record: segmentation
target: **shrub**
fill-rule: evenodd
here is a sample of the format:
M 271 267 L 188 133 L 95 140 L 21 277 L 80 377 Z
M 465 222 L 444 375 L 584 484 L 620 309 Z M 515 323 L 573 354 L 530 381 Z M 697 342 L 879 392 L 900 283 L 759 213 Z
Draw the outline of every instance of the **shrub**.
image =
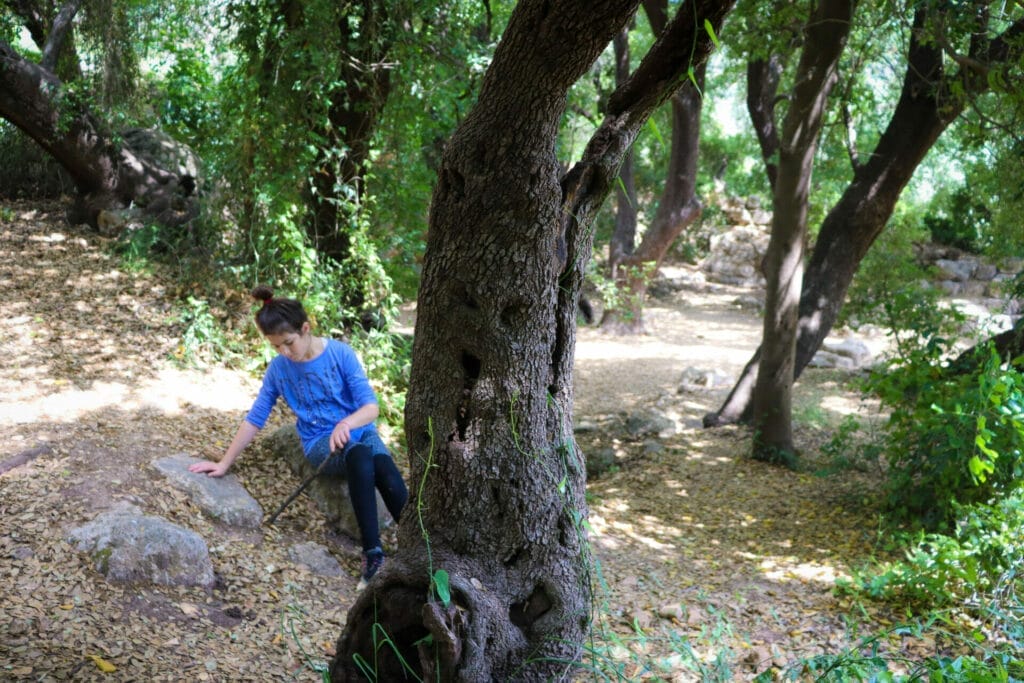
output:
M 956 517 L 957 506 L 992 502 L 1015 492 L 1024 473 L 1024 377 L 1015 365 L 1004 366 L 994 351 L 975 374 L 949 374 L 928 352 L 912 355 L 902 366 L 874 373 L 870 385 L 892 410 L 887 427 L 885 454 L 890 467 L 886 506 L 900 519 L 917 521 L 927 530 L 949 530 Z

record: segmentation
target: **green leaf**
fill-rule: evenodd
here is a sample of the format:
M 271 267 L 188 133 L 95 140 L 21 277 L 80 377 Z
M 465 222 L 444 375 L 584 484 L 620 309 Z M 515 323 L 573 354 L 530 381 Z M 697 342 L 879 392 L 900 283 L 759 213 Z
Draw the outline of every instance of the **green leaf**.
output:
M 720 48 L 720 42 L 713 27 L 711 23 L 708 19 L 704 19 L 704 26 L 705 30 L 709 36 L 716 48 L 716 49 Z
M 447 607 L 451 604 L 451 595 L 450 590 L 449 575 L 447 571 L 443 569 L 439 569 L 434 572 L 432 579 L 435 592 L 437 596 L 444 606 Z
M 653 117 L 649 117 L 647 121 L 647 126 L 659 144 L 664 145 L 665 141 L 656 122 Z

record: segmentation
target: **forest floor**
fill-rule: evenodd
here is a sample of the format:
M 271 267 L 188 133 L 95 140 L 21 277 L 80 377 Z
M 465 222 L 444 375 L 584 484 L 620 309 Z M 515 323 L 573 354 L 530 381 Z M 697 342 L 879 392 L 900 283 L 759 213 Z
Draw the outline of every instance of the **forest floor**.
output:
M 183 294 L 156 271 L 127 269 L 101 237 L 65 224 L 60 206 L 0 204 L 0 612 L 0 680 L 53 681 L 160 681 L 319 680 L 316 669 L 330 657 L 355 592 L 359 561 L 356 545 L 331 533 L 309 500 L 299 498 L 273 526 L 246 532 L 211 524 L 149 464 L 172 453 L 218 458 L 256 393 L 258 378 L 226 367 L 186 368 L 177 363 L 182 327 L 172 304 Z M 807 465 L 794 473 L 750 460 L 748 432 L 740 428 L 700 429 L 700 417 L 718 406 L 730 386 L 679 393 L 680 376 L 690 366 L 736 375 L 759 341 L 758 312 L 735 304 L 743 289 L 718 286 L 678 292 L 647 307 L 648 335 L 630 338 L 608 336 L 591 327 L 579 329 L 575 421 L 601 427 L 578 435 L 582 448 L 615 448 L 617 466 L 588 485 L 595 582 L 596 651 L 620 662 L 619 680 L 745 680 L 772 668 L 784 672 L 802 658 L 871 649 L 861 638 L 892 627 L 898 618 L 884 607 L 861 602 L 836 590 L 836 581 L 878 555 L 877 474 L 853 471 L 818 477 L 820 449 L 844 414 L 867 409 L 843 372 L 809 370 L 797 387 L 796 434 Z M 68 532 L 122 499 L 203 535 L 210 547 L 218 583 L 211 589 L 109 584 L 67 540 Z M 285 464 L 273 460 L 257 441 L 234 471 L 267 512 L 277 507 L 298 483 Z M 319 576 L 290 561 L 287 548 L 305 540 L 327 545 L 348 574 L 340 577 Z M 675 435 L 637 440 L 613 427 L 650 408 L 670 417 L 678 424 Z M 945 646 L 932 637 L 915 638 L 890 632 L 877 645 L 913 662 Z M 580 680 L 615 680 L 610 667 L 588 659 Z

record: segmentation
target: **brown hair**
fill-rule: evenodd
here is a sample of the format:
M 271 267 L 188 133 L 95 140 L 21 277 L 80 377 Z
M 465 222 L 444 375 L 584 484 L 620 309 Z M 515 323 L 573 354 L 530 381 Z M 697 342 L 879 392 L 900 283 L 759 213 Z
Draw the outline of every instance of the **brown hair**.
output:
M 274 297 L 272 288 L 263 284 L 253 289 L 251 294 L 254 298 L 263 302 L 262 306 L 257 310 L 255 317 L 258 328 L 264 335 L 271 334 L 281 334 L 289 332 L 299 333 L 303 325 L 310 320 L 300 301 L 288 298 Z

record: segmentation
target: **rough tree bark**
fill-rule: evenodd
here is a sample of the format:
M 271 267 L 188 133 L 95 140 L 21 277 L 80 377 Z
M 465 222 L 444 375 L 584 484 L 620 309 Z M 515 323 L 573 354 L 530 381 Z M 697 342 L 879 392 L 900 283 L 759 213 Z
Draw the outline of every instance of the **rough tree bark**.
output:
M 406 411 L 412 497 L 399 525 L 399 551 L 350 609 L 330 672 L 334 681 L 360 678 L 356 655 L 374 664 L 378 680 L 402 680 L 402 665 L 391 647 L 375 648 L 384 633 L 423 679 L 452 681 L 559 680 L 571 672 L 590 626 L 590 580 L 585 533 L 584 461 L 572 437 L 573 363 L 577 299 L 592 244 L 591 225 L 595 214 L 614 184 L 619 166 L 648 115 L 674 91 L 690 64 L 704 61 L 712 48 L 703 21 L 719 30 L 731 2 L 700 0 L 671 22 L 630 80 L 613 93 L 603 122 L 578 163 L 562 178 L 554 149 L 568 91 L 635 11 L 637 0 L 522 0 L 516 7 L 483 83 L 477 104 L 453 136 L 445 152 L 432 203 Z M 446 570 L 452 598 L 447 603 L 431 578 Z
M 867 162 L 855 168 L 853 181 L 824 219 L 806 270 L 800 301 L 794 379 L 798 378 L 833 326 L 859 264 L 890 218 L 900 195 L 918 165 L 951 122 L 963 112 L 968 100 L 989 90 L 992 82 L 987 73 L 996 68 L 1012 69 L 1015 75 L 1021 72 L 1020 58 L 1024 49 L 1024 20 L 1018 19 L 993 39 L 973 39 L 970 57 L 973 63 L 964 65 L 953 74 L 945 73 L 942 50 L 924 30 L 933 8 L 921 7 L 915 12 L 903 86 L 894 113 Z M 704 416 L 704 427 L 750 421 L 752 411 L 751 395 L 762 351 L 758 348 L 719 410 Z M 954 95 L 954 90 L 962 90 L 963 95 Z
M 68 213 L 71 223 L 87 223 L 96 228 L 99 211 L 124 208 L 134 201 L 147 207 L 147 215 L 156 221 L 174 226 L 193 218 L 197 212 L 196 197 L 190 196 L 194 187 L 180 175 L 160 167 L 116 142 L 103 123 L 82 106 L 63 98 L 63 83 L 53 72 L 25 59 L 7 43 L 0 42 L 0 115 L 31 137 L 69 173 L 79 193 Z M 61 21 L 71 20 L 61 14 Z
M 701 216 L 703 206 L 695 195 L 702 105 L 706 63 L 694 65 L 692 82 L 688 76 L 671 98 L 672 131 L 669 161 L 664 186 L 655 217 L 645 232 L 640 244 L 623 256 L 616 266 L 616 283 L 622 305 L 619 309 L 607 308 L 600 323 L 603 330 L 626 334 L 644 332 L 643 306 L 649 280 L 678 236 Z M 664 29 L 668 18 L 668 0 L 644 0 L 643 5 L 653 32 L 657 35 Z
M 752 451 L 753 458 L 773 462 L 791 462 L 795 455 L 792 438 L 792 391 L 797 334 L 798 306 L 803 279 L 804 247 L 807 236 L 807 216 L 814 157 L 829 95 L 837 80 L 837 65 L 849 34 L 854 0 L 822 0 L 813 11 L 806 25 L 804 45 L 794 79 L 794 86 L 783 125 L 779 148 L 778 174 L 773 185 L 773 221 L 770 239 L 763 265 L 766 281 L 766 300 L 763 326 L 762 355 L 752 400 L 754 433 Z

